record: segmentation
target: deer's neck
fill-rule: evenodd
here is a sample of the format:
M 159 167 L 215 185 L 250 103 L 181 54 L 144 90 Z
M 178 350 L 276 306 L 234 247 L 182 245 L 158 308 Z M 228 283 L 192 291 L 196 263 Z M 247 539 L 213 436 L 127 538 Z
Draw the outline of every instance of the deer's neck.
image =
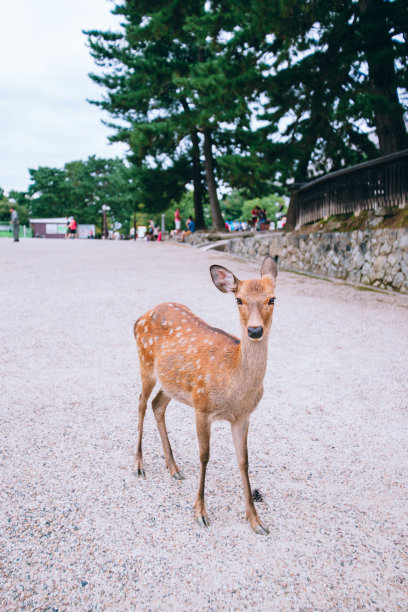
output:
M 268 349 L 268 338 L 264 337 L 258 342 L 250 340 L 247 335 L 244 335 L 239 346 L 240 351 L 238 368 L 240 378 L 247 383 L 248 387 L 254 387 L 262 385 L 266 369 Z

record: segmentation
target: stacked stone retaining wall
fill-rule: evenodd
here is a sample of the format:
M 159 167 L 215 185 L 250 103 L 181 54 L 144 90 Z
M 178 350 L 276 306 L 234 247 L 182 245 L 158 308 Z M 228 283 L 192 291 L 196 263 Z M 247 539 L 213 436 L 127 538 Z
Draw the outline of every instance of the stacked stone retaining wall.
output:
M 321 275 L 393 290 L 408 294 L 408 229 L 382 229 L 347 232 L 300 234 L 264 234 L 248 238 L 235 238 L 228 241 L 226 252 L 253 260 L 261 259 L 268 254 L 278 257 L 279 265 L 284 268 Z

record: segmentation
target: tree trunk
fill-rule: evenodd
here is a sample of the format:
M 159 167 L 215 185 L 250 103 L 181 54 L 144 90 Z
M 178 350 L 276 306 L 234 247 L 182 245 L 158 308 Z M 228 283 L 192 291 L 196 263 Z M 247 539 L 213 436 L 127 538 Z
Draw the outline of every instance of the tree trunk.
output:
M 201 168 L 199 144 L 198 132 L 194 129 L 191 131 L 192 149 L 193 173 L 194 195 L 194 213 L 196 229 L 205 229 L 202 201 L 203 195 L 203 185 L 202 181 Z
M 399 102 L 397 92 L 393 44 L 389 32 L 388 3 L 383 0 L 360 0 L 361 28 L 364 49 L 369 71 L 369 80 L 377 134 L 379 141 L 381 155 L 389 154 L 408 147 L 408 137 L 405 125 L 402 106 Z
M 213 224 L 212 229 L 218 231 L 225 231 L 225 224 L 222 217 L 220 206 L 216 190 L 213 162 L 212 149 L 212 143 L 211 132 L 209 128 L 204 128 L 204 151 L 205 163 L 206 179 L 209 198 L 211 211 L 212 221 Z

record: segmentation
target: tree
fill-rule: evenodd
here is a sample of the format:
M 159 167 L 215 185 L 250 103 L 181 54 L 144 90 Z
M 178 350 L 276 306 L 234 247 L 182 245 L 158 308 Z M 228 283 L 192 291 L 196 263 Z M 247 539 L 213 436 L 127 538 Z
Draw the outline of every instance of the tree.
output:
M 135 202 L 139 200 L 141 193 L 138 189 L 138 178 L 133 169 L 118 159 L 103 159 L 92 156 L 85 161 L 80 160 L 66 163 L 63 169 L 43 167 L 30 170 L 31 182 L 28 192 L 30 197 L 30 211 L 33 216 L 40 217 L 57 217 L 74 215 L 79 223 L 99 223 L 101 216 L 101 206 L 105 204 L 110 207 L 112 219 L 119 223 L 126 223 L 135 207 Z
M 36 169 L 29 169 L 31 180 L 28 191 L 30 202 L 29 206 L 32 217 L 58 217 L 66 215 L 69 207 L 69 187 L 66 181 L 66 175 L 65 171 L 57 168 L 43 167 Z
M 408 147 L 408 137 L 404 117 L 404 110 L 399 101 L 397 90 L 399 86 L 407 87 L 407 81 L 406 60 L 408 48 L 408 7 L 406 3 L 380 0 L 359 0 L 360 20 L 360 34 L 363 52 L 368 66 L 368 79 L 367 88 L 379 142 L 381 154 L 388 154 Z M 401 79 L 401 62 L 405 62 L 405 70 Z M 397 70 L 395 62 L 400 63 Z
M 9 223 L 10 219 L 10 207 L 13 207 L 17 212 L 19 216 L 19 220 L 21 225 L 28 225 L 29 221 L 28 209 L 24 206 L 14 202 L 4 195 L 3 191 L 3 196 L 0 200 L 0 222 Z
M 124 18 L 119 32 L 88 31 L 91 53 L 104 72 L 91 77 L 105 89 L 105 97 L 96 104 L 111 114 L 115 135 L 111 138 L 129 143 L 134 163 L 145 170 L 159 170 L 157 180 L 186 157 L 184 185 L 194 177 L 195 194 L 200 202 L 203 164 L 214 228 L 222 229 L 223 223 L 217 193 L 218 185 L 245 192 L 246 197 L 262 197 L 272 192 L 284 194 L 288 177 L 303 182 L 314 176 L 408 146 L 404 117 L 408 76 L 407 57 L 408 5 L 400 0 L 334 0 L 330 3 L 319 0 L 272 2 L 265 0 L 171 0 L 167 2 L 126 0 L 115 6 L 114 12 Z
M 203 227 L 204 223 L 202 208 L 202 183 L 199 142 L 196 126 L 188 120 L 189 110 L 187 102 L 177 89 L 174 81 L 176 77 L 186 71 L 192 58 L 191 51 L 180 40 L 182 22 L 179 18 L 180 14 L 186 15 L 194 2 L 187 2 L 181 11 L 177 1 L 165 7 L 157 2 L 126 2 L 115 8 L 115 12 L 125 17 L 124 31 L 117 33 L 94 31 L 87 32 L 91 53 L 98 64 L 108 69 L 103 75 L 91 75 L 94 81 L 107 89 L 107 95 L 103 100 L 94 103 L 106 110 L 116 119 L 122 119 L 121 125 L 113 125 L 117 133 L 110 139 L 126 141 L 132 150 L 131 161 L 139 167 L 139 175 L 154 176 L 156 195 L 162 183 L 164 196 L 168 190 L 165 185 L 173 167 L 179 185 L 181 180 L 180 169 L 184 170 L 183 187 L 192 180 L 194 185 L 195 216 L 197 227 Z M 156 202 L 163 201 L 164 197 L 155 197 Z M 187 156 L 191 161 L 190 165 L 185 163 Z
M 268 100 L 258 117 L 269 124 L 260 130 L 260 137 L 264 132 L 264 144 L 270 159 L 292 168 L 293 176 L 300 183 L 312 176 L 351 165 L 379 154 L 371 135 L 374 127 L 379 139 L 381 154 L 395 151 L 406 146 L 406 129 L 402 118 L 404 110 L 397 96 L 397 87 L 402 85 L 402 78 L 406 73 L 401 62 L 407 50 L 406 44 L 395 39 L 402 33 L 407 22 L 408 9 L 406 4 L 381 0 L 367 0 L 357 3 L 352 0 L 337 0 L 333 3 L 318 2 L 300 3 L 296 0 L 292 0 L 283 6 L 280 24 L 274 23 L 271 45 L 272 58 L 270 70 L 265 80 L 265 90 Z M 269 37 L 271 29 L 268 23 L 262 31 Z M 292 21 L 287 18 L 291 15 L 297 15 Z
M 192 164 L 195 200 L 195 216 L 199 228 L 203 220 L 201 201 L 202 182 L 200 164 L 203 157 L 207 189 L 214 229 L 223 229 L 224 225 L 217 193 L 217 181 L 221 176 L 217 164 L 221 149 L 233 145 L 234 124 L 238 122 L 241 129 L 250 127 L 251 112 L 248 102 L 252 90 L 251 73 L 257 64 L 254 54 L 243 56 L 232 49 L 228 39 L 235 26 L 230 14 L 235 3 L 231 2 L 209 4 L 203 0 L 173 1 L 164 4 L 160 2 L 124 2 L 116 6 L 114 12 L 125 17 L 123 28 L 120 32 L 87 31 L 91 52 L 97 63 L 106 70 L 102 75 L 91 75 L 93 80 L 105 88 L 106 94 L 103 100 L 95 103 L 110 113 L 113 118 L 123 120 L 125 124 L 111 124 L 116 133 L 112 140 L 127 141 L 133 152 L 132 160 L 144 164 L 149 156 L 157 166 L 162 155 L 168 164 L 177 161 L 180 150 L 188 150 Z

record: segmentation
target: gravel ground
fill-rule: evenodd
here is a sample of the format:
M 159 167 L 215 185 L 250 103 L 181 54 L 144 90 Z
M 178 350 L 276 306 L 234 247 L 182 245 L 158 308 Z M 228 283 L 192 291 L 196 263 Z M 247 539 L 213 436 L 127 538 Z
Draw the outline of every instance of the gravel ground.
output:
M 194 524 L 192 507 L 198 482 L 199 464 L 193 410 L 172 401 L 167 412 L 168 430 L 177 462 L 187 480 L 172 481 L 166 471 L 158 432 L 150 409 L 145 418 L 144 453 L 147 480 L 138 480 L 132 470 L 137 431 L 137 400 L 140 389 L 133 323 L 145 310 L 162 301 L 180 301 L 215 326 L 239 334 L 238 317 L 232 297 L 216 291 L 207 269 L 213 262 L 228 266 L 242 279 L 258 275 L 258 266 L 182 245 L 121 242 L 26 240 L 16 244 L 4 238 L 0 241 L 1 443 L 0 610 L 24 610 L 408 610 L 408 499 L 407 297 L 367 291 L 284 272 L 279 273 L 264 398 L 252 416 L 249 440 L 251 482 L 265 497 L 257 506 L 263 522 L 272 530 L 269 537 L 256 536 L 245 521 L 243 496 L 228 424 L 214 423 L 206 495 L 212 525 L 207 531 Z

